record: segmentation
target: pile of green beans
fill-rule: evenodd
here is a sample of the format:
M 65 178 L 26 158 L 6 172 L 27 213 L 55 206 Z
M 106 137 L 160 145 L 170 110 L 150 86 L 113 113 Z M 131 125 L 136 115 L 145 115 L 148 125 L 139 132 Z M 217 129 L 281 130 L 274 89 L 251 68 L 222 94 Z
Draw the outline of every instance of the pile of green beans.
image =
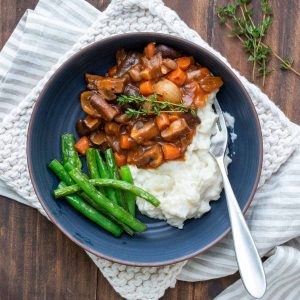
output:
M 56 199 L 64 197 L 70 205 L 92 221 L 118 238 L 124 230 L 129 235 L 136 233 L 145 231 L 147 227 L 135 217 L 136 211 L 136 195 L 142 198 L 156 206 L 160 204 L 158 200 L 151 194 L 137 187 L 133 183 L 133 179 L 130 170 L 128 166 L 117 167 L 113 152 L 109 149 L 105 151 L 105 161 L 98 150 L 94 148 L 88 148 L 86 155 L 86 159 L 89 176 L 81 171 L 82 163 L 79 156 L 74 147 L 75 139 L 72 134 L 63 134 L 61 138 L 62 148 L 62 163 L 55 159 L 49 163 L 49 167 L 56 175 L 60 180 L 58 188 L 54 190 L 54 195 Z

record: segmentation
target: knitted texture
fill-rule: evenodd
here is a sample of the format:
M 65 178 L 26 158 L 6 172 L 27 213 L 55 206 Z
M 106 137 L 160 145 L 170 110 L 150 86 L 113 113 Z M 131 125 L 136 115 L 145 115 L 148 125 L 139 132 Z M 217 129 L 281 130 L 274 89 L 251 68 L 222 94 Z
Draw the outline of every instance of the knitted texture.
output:
M 28 125 L 34 104 L 45 84 L 61 64 L 72 55 L 88 45 L 107 36 L 128 32 L 141 31 L 166 33 L 179 36 L 196 43 L 212 52 L 229 66 L 228 61 L 207 44 L 196 32 L 192 30 L 180 19 L 176 13 L 168 8 L 159 0 L 146 1 L 140 0 L 113 0 L 107 9 L 97 20 L 84 36 L 75 44 L 73 48 L 60 59 L 17 108 L 12 111 L 4 120 L 0 128 L 0 177 L 9 186 L 26 199 L 43 214 L 46 215 L 34 192 L 28 171 L 26 153 L 26 139 Z M 260 180 L 260 187 L 285 162 L 297 146 L 296 137 L 298 131 L 293 125 L 259 88 L 252 84 L 234 70 L 235 74 L 239 77 L 249 94 L 256 108 L 262 129 L 264 149 L 264 155 L 262 172 Z M 177 276 L 186 262 L 163 267 L 131 267 L 109 262 L 94 255 L 89 254 L 105 276 L 117 291 L 124 297 L 128 299 L 157 299 L 163 295 L 166 288 L 175 285 Z

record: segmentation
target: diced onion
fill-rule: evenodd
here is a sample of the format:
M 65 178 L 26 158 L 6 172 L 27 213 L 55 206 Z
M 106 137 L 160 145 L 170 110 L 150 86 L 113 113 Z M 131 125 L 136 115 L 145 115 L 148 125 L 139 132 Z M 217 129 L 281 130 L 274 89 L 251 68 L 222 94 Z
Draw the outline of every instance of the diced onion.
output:
M 163 100 L 174 103 L 179 103 L 182 101 L 182 97 L 180 89 L 172 82 L 170 80 L 164 79 L 162 80 L 161 80 L 155 84 L 154 83 L 153 89 L 155 93 L 156 94 Z

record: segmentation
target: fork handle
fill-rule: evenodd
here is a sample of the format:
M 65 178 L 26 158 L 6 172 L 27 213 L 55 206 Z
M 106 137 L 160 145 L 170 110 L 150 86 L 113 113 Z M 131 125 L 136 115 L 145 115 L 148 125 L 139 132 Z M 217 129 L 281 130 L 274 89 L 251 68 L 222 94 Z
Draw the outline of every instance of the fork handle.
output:
M 222 174 L 227 203 L 231 225 L 236 256 L 237 261 L 242 281 L 249 294 L 256 298 L 260 298 L 264 295 L 266 288 L 266 281 L 262 263 L 251 235 L 245 220 L 235 196 L 230 183 L 225 169 L 223 157 L 216 158 Z

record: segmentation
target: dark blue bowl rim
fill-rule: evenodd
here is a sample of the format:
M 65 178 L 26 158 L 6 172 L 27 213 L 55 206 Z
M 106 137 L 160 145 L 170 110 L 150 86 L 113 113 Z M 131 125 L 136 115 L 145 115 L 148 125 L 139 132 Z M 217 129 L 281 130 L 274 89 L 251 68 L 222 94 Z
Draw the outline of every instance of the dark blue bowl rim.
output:
M 146 35 L 154 39 L 158 37 L 166 38 L 175 42 L 182 42 L 192 47 L 196 47 L 203 52 L 207 56 L 218 61 L 221 65 L 232 77 L 242 91 L 250 106 L 254 116 L 257 129 L 259 148 L 259 152 L 258 169 L 254 185 L 253 185 L 251 193 L 243 209 L 242 210 L 244 215 L 252 201 L 258 186 L 262 167 L 263 155 L 263 142 L 261 128 L 258 116 L 254 105 L 247 91 L 241 82 L 235 74 L 223 61 L 203 47 L 197 44 L 175 36 L 166 34 L 149 32 L 133 32 L 131 33 L 120 34 L 105 38 L 99 41 L 93 43 L 85 47 L 65 61 L 54 73 L 45 85 L 38 98 L 34 106 L 28 127 L 26 149 L 28 169 L 33 187 L 37 197 L 43 208 L 46 212 L 52 222 L 70 239 L 85 250 L 97 256 L 116 263 L 133 266 L 146 266 L 151 267 L 168 265 L 173 264 L 190 259 L 207 250 L 222 240 L 230 231 L 231 227 L 229 226 L 227 230 L 212 242 L 205 247 L 188 255 L 179 257 L 168 261 L 156 263 L 136 263 L 118 259 L 103 254 L 93 249 L 79 241 L 68 233 L 68 231 L 61 226 L 44 202 L 39 192 L 33 176 L 33 168 L 30 154 L 31 150 L 30 146 L 31 136 L 31 132 L 35 118 L 36 113 L 49 86 L 52 82 L 57 74 L 71 61 L 81 56 L 82 52 L 86 51 L 91 48 L 98 46 L 104 43 L 118 39 L 121 37 L 134 37 L 138 38 Z

